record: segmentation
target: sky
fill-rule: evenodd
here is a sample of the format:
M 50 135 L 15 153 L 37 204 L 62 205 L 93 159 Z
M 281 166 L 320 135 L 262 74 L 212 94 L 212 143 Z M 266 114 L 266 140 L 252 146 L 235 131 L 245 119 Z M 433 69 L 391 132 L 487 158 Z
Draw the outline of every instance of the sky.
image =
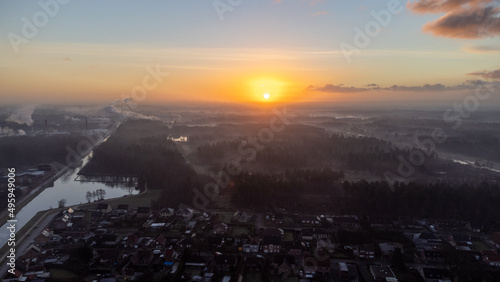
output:
M 337 104 L 417 104 L 428 105 L 461 102 L 486 83 L 497 86 L 500 78 L 500 0 L 415 0 L 409 1 L 387 0 L 184 0 L 158 1 L 40 0 L 36 1 L 0 1 L 0 104 L 39 103 L 53 104 L 102 103 L 130 98 L 145 104 L 181 102 L 264 103 L 292 103 L 313 102 Z M 500 102 L 496 88 L 490 102 Z

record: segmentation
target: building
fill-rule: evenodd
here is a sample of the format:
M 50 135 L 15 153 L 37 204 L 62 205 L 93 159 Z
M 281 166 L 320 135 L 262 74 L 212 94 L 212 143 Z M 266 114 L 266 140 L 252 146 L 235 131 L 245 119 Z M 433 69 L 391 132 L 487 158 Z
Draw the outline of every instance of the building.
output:
M 372 275 L 374 280 L 377 281 L 381 281 L 396 282 L 398 281 L 395 275 L 390 267 L 388 266 L 370 265 L 370 272 Z
M 279 253 L 281 248 L 281 237 L 279 236 L 263 236 L 262 245 L 262 252 L 267 253 Z
M 112 206 L 107 203 L 101 203 L 97 205 L 96 211 L 99 212 L 104 213 L 108 213 L 112 211 Z
M 150 207 L 138 207 L 137 209 L 136 216 L 139 218 L 146 218 L 150 216 L 151 214 Z
M 260 242 L 261 241 L 260 238 L 256 237 L 251 239 L 249 243 L 243 244 L 243 248 L 242 248 L 244 253 L 255 253 L 259 252 Z

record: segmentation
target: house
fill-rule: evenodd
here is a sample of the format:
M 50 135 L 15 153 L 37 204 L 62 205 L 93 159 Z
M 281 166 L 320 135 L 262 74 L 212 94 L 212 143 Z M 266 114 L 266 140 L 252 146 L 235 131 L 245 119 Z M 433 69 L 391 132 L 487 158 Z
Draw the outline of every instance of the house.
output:
M 132 255 L 131 260 L 130 260 L 133 265 L 140 266 L 147 266 L 151 264 L 154 258 L 154 254 L 152 250 L 143 249 L 139 249 Z
M 313 230 L 309 228 L 304 228 L 306 229 L 302 229 L 301 234 L 302 240 L 307 241 L 312 241 L 314 237 Z
M 430 263 L 440 263 L 444 261 L 444 255 L 442 251 L 438 250 L 426 250 L 422 252 L 422 259 L 427 262 Z
M 164 255 L 164 265 L 169 266 L 173 265 L 173 264 L 176 260 L 178 256 L 178 255 L 173 248 L 168 248 L 170 249 L 165 250 Z
M 334 228 L 341 229 L 351 231 L 356 231 L 362 228 L 359 224 L 359 220 L 357 216 L 351 215 L 346 215 L 344 216 L 337 216 L 327 217 L 326 220 L 331 223 Z
M 138 236 L 134 234 L 131 234 L 123 238 L 121 245 L 125 248 L 131 248 L 136 247 L 136 244 L 139 238 Z
M 284 242 L 286 250 L 289 252 L 286 252 L 290 255 L 297 256 L 301 256 L 303 253 L 303 248 L 306 246 L 299 241 L 287 241 L 289 242 Z
M 158 212 L 158 217 L 161 218 L 168 218 L 174 215 L 175 214 L 175 210 L 171 208 L 164 208 Z
M 457 249 L 465 251 L 471 251 L 472 249 L 472 242 L 470 236 L 466 235 L 458 234 L 453 234 L 455 235 L 450 236 L 449 240 L 450 244 L 456 248 Z
M 413 238 L 416 239 L 420 240 L 428 244 L 439 244 L 443 241 L 435 235 L 431 233 L 423 232 L 415 234 L 414 234 Z
M 125 214 L 128 213 L 129 209 L 129 205 L 127 204 L 119 204 L 117 207 L 116 211 L 121 214 Z
M 314 278 L 317 274 L 322 275 L 327 274 L 330 272 L 331 268 L 330 258 L 329 256 L 319 257 L 319 258 L 311 256 L 309 256 L 304 258 L 302 266 L 303 268 L 304 274 L 306 278 Z
M 244 253 L 255 253 L 259 252 L 260 240 L 261 242 L 260 238 L 256 237 L 254 238 L 253 238 L 247 243 L 245 245 L 244 243 L 242 248 Z
M 290 275 L 296 275 L 297 273 L 297 267 L 296 265 L 294 256 L 288 255 L 275 255 L 273 259 L 273 265 L 277 272 L 277 274 L 283 276 L 281 277 L 286 277 Z
M 338 262 L 338 266 L 339 272 L 337 277 L 339 281 L 359 281 L 359 274 L 357 268 L 355 264 L 342 262 Z
M 316 216 L 312 216 L 304 215 L 300 217 L 300 222 L 304 225 L 319 225 L 320 223 L 320 219 Z
M 181 248 L 192 248 L 195 244 L 195 243 L 194 239 L 189 237 L 190 238 L 184 238 L 179 241 L 178 244 Z
M 500 266 L 500 254 L 499 256 L 496 250 L 486 250 L 488 251 L 483 251 L 483 262 L 490 266 L 492 266 L 496 267 Z
M 206 261 L 202 256 L 194 255 L 192 256 L 191 256 L 187 259 L 186 260 L 186 266 L 197 267 L 204 267 L 207 265 Z
M 315 238 L 317 240 L 327 240 L 328 238 L 328 233 L 325 229 L 319 228 L 313 228 L 312 230 L 313 238 Z
M 236 265 L 237 260 L 236 256 L 232 255 L 219 255 L 215 257 L 215 264 L 216 268 L 220 271 L 231 271 Z
M 193 230 L 197 223 L 197 221 L 191 221 L 186 225 L 186 229 L 189 230 Z
M 396 248 L 395 244 L 391 243 L 381 243 L 380 242 L 379 247 L 381 251 L 382 256 L 388 257 L 392 255 L 394 252 Z M 402 249 L 399 245 L 398 247 L 402 250 Z
M 246 212 L 245 211 L 241 212 L 242 211 L 237 211 L 233 216 L 231 221 L 234 222 L 246 223 L 250 221 L 252 216 Z
M 496 254 L 498 255 L 487 255 L 483 257 L 483 261 L 490 266 L 496 267 L 500 267 L 500 255 Z
M 95 242 L 95 246 L 97 247 L 106 248 L 112 248 L 116 247 L 117 243 L 117 235 L 113 234 L 105 234 L 101 235 L 95 235 L 93 241 Z
M 395 275 L 390 267 L 388 266 L 370 265 L 370 272 L 372 275 L 374 280 L 377 281 L 398 281 Z
M 148 218 L 151 214 L 150 207 L 138 207 L 137 210 L 136 214 L 137 218 Z
M 444 219 L 439 219 L 441 220 L 436 220 L 434 225 L 437 231 L 465 231 L 469 228 L 466 227 L 471 225 L 467 223 L 468 222 L 458 220 Z
M 355 255 L 356 255 L 361 259 L 374 259 L 375 257 L 375 245 L 373 244 L 362 244 L 364 245 L 359 245 L 353 250 Z
M 262 252 L 267 253 L 279 253 L 281 248 L 281 237 L 279 236 L 263 236 L 262 245 Z
M 40 244 L 44 244 L 48 242 L 49 242 L 53 235 L 53 231 L 47 228 L 46 228 L 34 239 L 35 243 Z
M 215 224 L 213 228 L 213 234 L 215 234 L 224 235 L 228 233 L 228 225 L 224 223 L 217 223 L 219 224 Z
M 185 207 L 181 207 L 183 208 L 179 208 L 175 213 L 176 216 L 183 220 L 187 221 L 191 220 L 194 216 L 195 212 L 195 210 Z
M 99 203 L 96 208 L 96 211 L 99 212 L 104 213 L 108 213 L 112 211 L 112 206 L 107 203 Z
M 500 232 L 494 232 L 491 236 L 489 241 L 497 248 L 500 248 Z
M 164 248 L 166 244 L 166 238 L 161 234 L 155 238 L 155 239 L 153 243 L 155 248 L 160 249 L 160 248 Z
M 89 233 L 89 228 L 87 224 L 79 223 L 81 224 L 75 224 L 72 223 L 68 224 L 64 231 L 64 235 L 71 236 L 74 238 L 80 238 L 84 236 Z
M 400 217 L 399 220 L 399 224 L 400 228 L 405 229 L 413 230 L 417 231 L 422 229 L 423 225 L 416 220 L 408 217 Z
M 280 251 L 281 245 L 282 236 L 284 235 L 284 231 L 282 229 L 274 228 L 266 228 L 266 229 L 262 231 L 262 237 L 261 248 L 262 252 L 267 253 L 277 253 Z
M 371 227 L 375 229 L 384 229 L 393 228 L 394 226 L 394 224 L 397 220 L 395 218 L 388 216 L 370 216 L 369 220 L 370 224 L 370 228 Z
M 452 282 L 451 276 L 448 270 L 447 269 L 437 268 L 428 268 L 422 267 L 424 268 L 418 268 L 419 274 L 423 277 L 425 282 L 432 282 L 436 281 L 445 282 Z

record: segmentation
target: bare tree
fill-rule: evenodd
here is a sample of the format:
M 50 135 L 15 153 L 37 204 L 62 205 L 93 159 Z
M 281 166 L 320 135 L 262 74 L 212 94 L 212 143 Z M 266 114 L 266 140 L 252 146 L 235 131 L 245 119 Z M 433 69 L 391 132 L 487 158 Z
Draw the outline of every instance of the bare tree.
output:
M 92 193 L 89 191 L 87 191 L 86 194 L 86 199 L 90 204 L 90 201 L 92 197 Z
M 65 200 L 67 199 L 62 199 L 58 201 L 58 208 L 64 208 L 67 201 Z

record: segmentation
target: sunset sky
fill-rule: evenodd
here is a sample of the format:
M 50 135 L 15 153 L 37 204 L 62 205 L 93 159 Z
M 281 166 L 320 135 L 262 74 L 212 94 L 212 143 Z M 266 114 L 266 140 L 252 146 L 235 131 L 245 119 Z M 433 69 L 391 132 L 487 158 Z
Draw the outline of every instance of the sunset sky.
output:
M 233 0 L 119 1 L 41 0 L 37 1 L 0 1 L 0 103 L 103 103 L 127 97 L 135 87 L 142 86 L 149 69 L 161 68 L 161 72 L 169 74 L 147 91 L 142 103 L 197 101 L 230 102 L 260 102 L 403 103 L 454 103 L 473 93 L 478 80 L 491 80 L 497 85 L 500 78 L 500 0 L 424 0 L 407 2 L 394 0 L 347 1 L 341 0 Z M 356 47 L 357 51 L 346 56 L 345 46 Z M 269 99 L 264 99 L 264 93 L 269 93 Z M 491 101 L 499 101 L 495 95 Z

